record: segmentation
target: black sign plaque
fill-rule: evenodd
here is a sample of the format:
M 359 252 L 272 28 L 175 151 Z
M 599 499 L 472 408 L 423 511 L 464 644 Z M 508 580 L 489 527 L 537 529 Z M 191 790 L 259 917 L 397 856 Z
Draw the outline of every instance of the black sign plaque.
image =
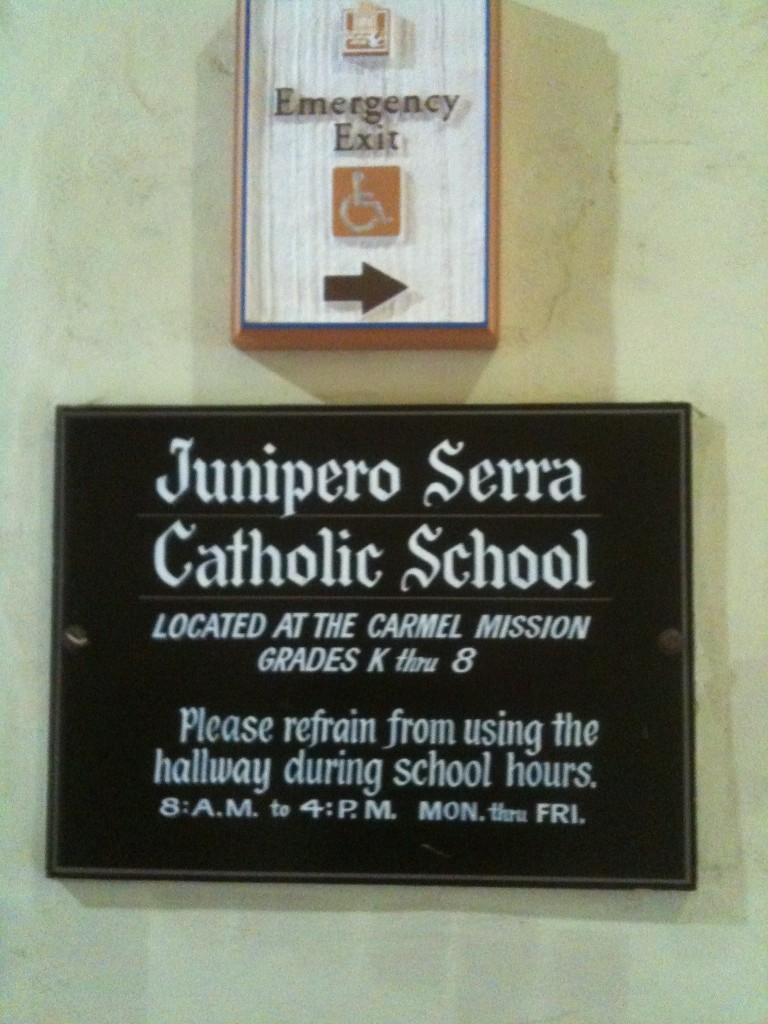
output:
M 65 408 L 58 411 L 54 618 L 48 870 L 54 876 L 678 888 L 695 886 L 690 573 L 690 409 L 667 405 L 369 408 Z

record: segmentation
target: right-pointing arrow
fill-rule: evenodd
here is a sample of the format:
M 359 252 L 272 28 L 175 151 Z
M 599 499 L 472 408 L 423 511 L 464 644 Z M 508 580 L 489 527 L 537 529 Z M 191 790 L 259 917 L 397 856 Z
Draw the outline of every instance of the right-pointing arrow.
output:
M 361 274 L 356 276 L 326 276 L 324 280 L 324 301 L 360 301 L 362 305 L 362 313 L 366 313 L 404 291 L 408 286 L 363 261 Z

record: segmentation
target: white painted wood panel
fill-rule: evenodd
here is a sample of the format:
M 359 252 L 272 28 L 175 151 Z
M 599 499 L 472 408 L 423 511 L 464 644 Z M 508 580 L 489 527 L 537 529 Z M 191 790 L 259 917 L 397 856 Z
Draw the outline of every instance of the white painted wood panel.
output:
M 392 5 L 392 51 L 389 57 L 343 57 L 343 11 L 355 5 L 349 0 L 249 0 L 246 4 L 246 74 L 243 191 L 244 258 L 242 264 L 241 319 L 248 324 L 394 325 L 401 324 L 482 325 L 487 319 L 488 97 L 488 14 L 486 0 L 399 0 Z M 334 238 L 332 232 L 332 176 L 334 167 L 372 167 L 391 164 L 401 167 L 402 226 L 399 238 Z M 325 116 L 277 116 L 277 89 L 295 89 L 284 108 L 295 107 L 299 96 L 325 99 L 363 97 L 451 97 L 451 101 L 433 100 L 438 113 L 382 113 L 381 125 L 366 125 L 358 115 L 329 113 Z M 359 303 L 324 301 L 325 275 L 359 275 L 363 260 L 408 285 L 401 294 L 363 315 Z M 396 151 L 337 152 L 337 124 L 352 122 L 352 137 L 361 131 L 397 132 Z M 458 95 L 451 113 L 447 105 Z

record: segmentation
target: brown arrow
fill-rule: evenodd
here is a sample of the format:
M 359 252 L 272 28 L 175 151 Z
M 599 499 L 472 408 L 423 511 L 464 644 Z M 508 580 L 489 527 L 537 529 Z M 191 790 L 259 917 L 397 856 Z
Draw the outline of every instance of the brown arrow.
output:
M 362 301 L 362 313 L 366 313 L 404 291 L 408 286 L 364 262 L 362 263 L 362 274 L 355 276 L 326 276 L 324 280 L 324 301 Z

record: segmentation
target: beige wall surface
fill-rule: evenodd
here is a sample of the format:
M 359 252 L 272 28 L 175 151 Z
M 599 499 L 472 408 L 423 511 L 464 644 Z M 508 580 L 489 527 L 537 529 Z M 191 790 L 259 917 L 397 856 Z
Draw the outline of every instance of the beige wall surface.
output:
M 768 3 L 759 0 L 503 0 L 501 344 L 494 353 L 282 353 L 248 356 L 228 345 L 234 0 L 1 0 L 0 65 L 4 115 L 0 123 L 0 315 L 2 326 L 0 453 L 2 574 L 0 578 L 0 1021 L 4 1024 L 302 1024 L 422 1024 L 764 1024 L 768 1011 L 767 756 L 768 684 L 767 602 L 766 126 Z M 688 400 L 698 409 L 695 532 L 698 785 L 700 816 L 700 888 L 694 893 L 422 889 L 51 881 L 44 876 L 54 406 L 58 403 L 504 402 Z

